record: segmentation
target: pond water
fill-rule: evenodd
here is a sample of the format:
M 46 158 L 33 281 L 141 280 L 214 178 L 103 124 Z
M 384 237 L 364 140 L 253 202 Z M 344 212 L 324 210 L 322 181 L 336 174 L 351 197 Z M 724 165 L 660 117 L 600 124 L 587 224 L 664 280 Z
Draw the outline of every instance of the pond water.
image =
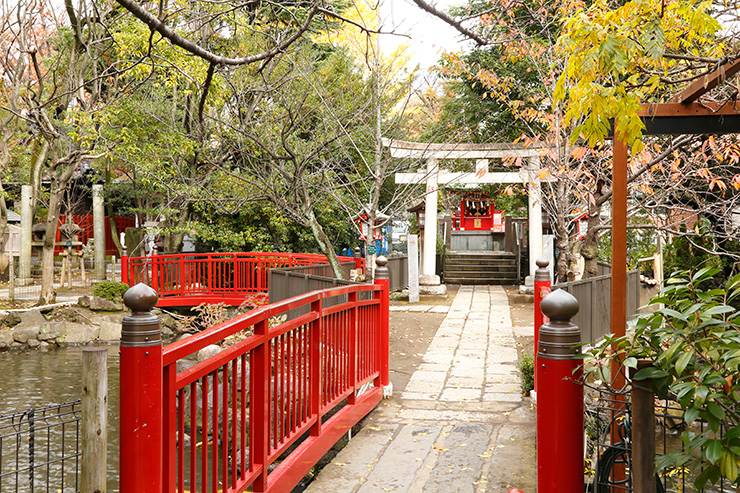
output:
M 0 352 L 0 415 L 76 400 L 81 398 L 82 392 L 81 378 L 82 372 L 82 347 L 44 351 L 8 352 Z M 118 491 L 118 467 L 119 361 L 119 345 L 104 345 L 108 351 L 108 491 Z M 45 443 L 40 440 L 36 447 L 46 447 Z M 57 487 L 52 487 L 49 491 L 57 491 Z M 64 492 L 73 490 L 68 490 L 65 483 Z

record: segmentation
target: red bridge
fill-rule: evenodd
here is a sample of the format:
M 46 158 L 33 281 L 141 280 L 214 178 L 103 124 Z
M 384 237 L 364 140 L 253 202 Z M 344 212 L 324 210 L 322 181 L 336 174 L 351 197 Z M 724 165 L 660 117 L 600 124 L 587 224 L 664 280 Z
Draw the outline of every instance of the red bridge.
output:
M 122 257 L 122 282 L 132 285 L 142 282 L 152 287 L 159 295 L 158 306 L 193 306 L 203 303 L 224 303 L 235 306 L 241 304 L 247 295 L 268 292 L 269 269 L 324 264 L 329 264 L 325 255 L 270 252 L 237 252 L 235 253 L 205 253 L 154 255 L 146 257 Z M 364 268 L 364 259 L 349 257 L 339 257 L 340 262 L 355 262 L 356 268 Z
M 163 492 L 242 492 L 251 487 L 254 492 L 289 492 L 340 438 L 379 403 L 389 385 L 388 352 L 388 271 L 381 257 L 374 284 L 359 284 L 316 291 L 257 309 L 162 348 L 158 318 L 148 311 L 158 303 L 157 294 L 143 283 L 132 287 L 124 297 L 133 313 L 124 319 L 121 343 L 120 485 L 122 493 Z M 131 279 L 147 278 L 166 293 L 173 298 L 235 300 L 241 295 L 266 289 L 264 271 L 270 266 L 317 261 L 317 256 L 261 254 L 209 254 L 190 258 L 156 257 L 147 264 L 140 259 L 131 259 L 132 268 L 124 269 Z M 210 345 L 222 343 L 227 337 L 237 341 L 216 355 L 188 367 L 183 361 Z M 308 312 L 290 320 L 287 312 L 298 309 Z M 234 293 L 225 289 L 225 283 L 233 287 Z

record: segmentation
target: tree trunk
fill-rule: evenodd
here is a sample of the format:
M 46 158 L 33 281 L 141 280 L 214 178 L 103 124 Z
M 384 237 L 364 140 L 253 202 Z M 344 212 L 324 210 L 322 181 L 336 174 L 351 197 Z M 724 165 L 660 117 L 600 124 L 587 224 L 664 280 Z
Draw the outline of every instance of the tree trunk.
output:
M 568 223 L 566 211 L 567 207 L 567 200 L 565 180 L 558 180 L 557 186 L 556 205 L 556 213 L 554 216 L 554 225 L 556 244 L 558 250 L 558 254 L 553 271 L 556 275 L 555 282 L 564 282 L 568 279 L 567 275 L 568 271 L 570 253 L 568 250 Z
M 315 238 L 318 242 L 323 252 L 327 257 L 336 278 L 341 279 L 345 279 L 341 264 L 330 240 L 315 216 L 313 211 L 310 207 L 306 213 L 307 222 Z
M 599 237 L 599 228 L 601 225 L 601 209 L 606 197 L 601 196 L 597 196 L 594 203 L 589 209 L 589 214 L 587 232 L 584 238 L 581 250 L 581 254 L 584 259 L 584 279 L 598 276 Z
M 54 276 L 54 248 L 59 214 L 61 207 L 63 193 L 64 189 L 57 181 L 53 179 L 50 191 L 49 204 L 45 234 L 42 250 L 42 282 L 40 295 L 38 305 L 44 305 L 53 303 L 56 295 L 53 284 Z
M 47 159 L 50 148 L 49 142 L 45 139 L 41 139 L 41 141 L 34 144 L 32 158 L 31 174 L 29 183 L 32 187 L 32 200 L 31 209 L 33 214 L 35 215 L 41 190 L 41 178 L 43 166 Z
M 180 212 L 174 224 L 175 232 L 170 233 L 165 236 L 164 247 L 166 253 L 177 253 L 182 251 L 182 249 L 184 238 L 184 232 L 182 232 L 188 221 L 190 216 L 189 206 L 185 205 L 180 210 Z

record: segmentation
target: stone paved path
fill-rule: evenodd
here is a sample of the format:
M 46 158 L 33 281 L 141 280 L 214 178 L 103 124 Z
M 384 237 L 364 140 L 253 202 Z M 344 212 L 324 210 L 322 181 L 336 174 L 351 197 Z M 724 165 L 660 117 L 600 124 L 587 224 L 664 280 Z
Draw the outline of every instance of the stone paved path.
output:
M 528 399 L 520 395 L 515 341 L 506 293 L 500 286 L 462 286 L 424 356 L 423 362 L 413 374 L 400 399 L 383 401 L 365 422 L 365 426 L 320 474 L 307 490 L 312 493 L 337 492 L 506 492 L 515 486 L 528 493 L 535 492 L 534 421 L 535 412 Z

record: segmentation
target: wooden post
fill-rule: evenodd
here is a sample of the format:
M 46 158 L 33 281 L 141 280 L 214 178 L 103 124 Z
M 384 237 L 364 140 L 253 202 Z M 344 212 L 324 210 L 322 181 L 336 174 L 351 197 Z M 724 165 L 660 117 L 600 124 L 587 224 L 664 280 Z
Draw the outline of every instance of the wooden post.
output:
M 9 265 L 9 301 L 13 302 L 15 293 L 15 276 L 14 259 L 14 255 L 11 249 L 9 257 L 10 260 Z
M 83 288 L 86 287 L 86 275 L 85 271 L 84 258 L 82 252 L 79 252 L 79 260 L 80 266 L 81 280 Z
M 107 388 L 108 384 L 107 367 L 107 348 L 85 348 L 83 352 L 82 383 L 83 387 L 82 404 L 82 436 L 81 493 L 95 492 L 105 493 L 107 488 Z
M 102 281 L 106 280 L 106 271 L 105 258 L 106 246 L 105 223 L 105 217 L 103 191 L 103 184 L 96 184 L 92 186 L 93 212 L 93 226 L 94 248 L 94 273 L 97 281 Z
M 65 277 L 67 270 L 68 257 L 67 252 L 62 252 L 62 266 L 60 280 L 60 288 L 63 288 L 64 286 L 65 281 Z
M 622 139 L 618 132 L 615 132 L 613 156 L 612 187 L 612 260 L 611 283 L 611 332 L 616 337 L 624 337 L 626 330 L 626 274 L 627 270 L 626 257 L 627 205 L 628 146 Z M 619 361 L 612 359 L 611 368 L 611 386 L 616 390 L 622 390 L 625 385 L 625 377 L 622 366 L 623 353 L 619 353 Z M 612 477 L 614 483 L 624 480 L 625 476 L 625 469 L 623 464 L 615 464 Z M 617 394 L 614 406 L 613 417 L 617 416 L 625 409 L 624 398 L 623 394 Z M 619 441 L 618 423 L 614 422 L 611 432 L 613 444 Z M 616 487 L 611 490 L 617 492 Z
M 73 261 L 71 248 L 67 247 L 66 251 L 67 269 L 67 282 L 70 289 L 73 287 L 72 284 L 72 265 Z
M 654 394 L 651 387 L 650 379 L 638 380 L 633 378 L 633 383 L 631 395 L 632 401 L 632 420 L 631 424 L 632 446 L 632 465 L 631 476 L 635 493 L 656 493 L 656 484 L 654 468 L 655 454 L 655 423 Z M 639 360 L 636 371 L 651 366 L 651 361 Z

